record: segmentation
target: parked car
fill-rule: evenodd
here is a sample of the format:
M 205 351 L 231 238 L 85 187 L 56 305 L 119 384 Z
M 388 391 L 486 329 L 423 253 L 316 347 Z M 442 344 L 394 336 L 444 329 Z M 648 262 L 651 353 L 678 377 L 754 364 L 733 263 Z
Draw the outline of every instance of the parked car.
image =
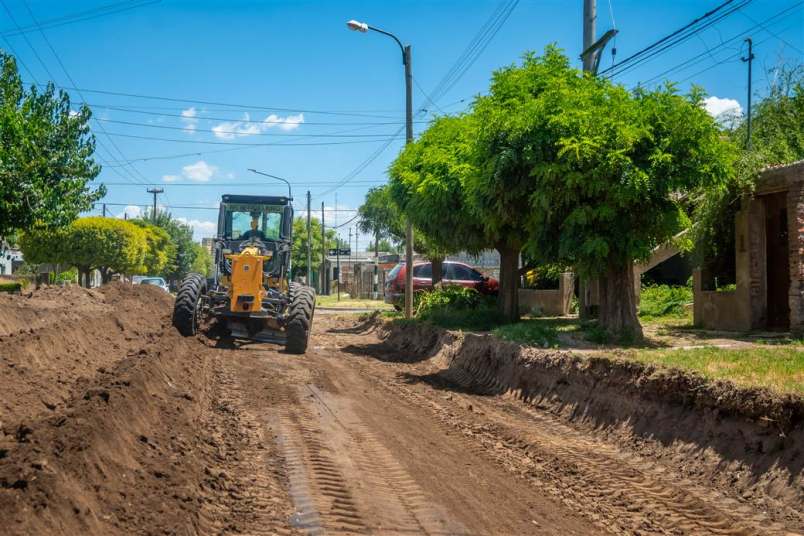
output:
M 442 271 L 442 284 L 447 285 L 456 285 L 475 289 L 482 294 L 491 295 L 498 295 L 499 284 L 496 279 L 486 276 L 470 266 L 463 263 L 451 261 L 444 261 Z M 385 302 L 400 308 L 404 302 L 406 267 L 404 263 L 399 263 L 388 274 L 385 285 Z M 430 262 L 413 264 L 413 287 L 415 292 L 433 289 L 432 278 L 432 266 Z
M 161 277 L 143 277 L 138 280 L 134 280 L 134 284 L 149 285 L 156 286 L 160 288 L 166 292 L 170 292 L 167 284 L 165 280 Z

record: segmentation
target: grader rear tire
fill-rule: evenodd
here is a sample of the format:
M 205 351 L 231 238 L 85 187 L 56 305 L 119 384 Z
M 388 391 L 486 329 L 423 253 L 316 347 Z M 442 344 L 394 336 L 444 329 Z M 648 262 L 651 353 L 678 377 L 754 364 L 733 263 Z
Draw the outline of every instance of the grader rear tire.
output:
M 182 335 L 187 336 L 191 336 L 196 334 L 198 330 L 200 306 L 200 301 L 206 286 L 206 280 L 202 275 L 195 273 L 190 273 L 184 278 L 180 284 L 174 306 L 173 320 L 173 324 Z
M 286 326 L 286 352 L 296 354 L 304 354 L 308 345 L 315 307 L 315 291 L 310 287 L 295 283 L 290 283 L 290 303 L 288 313 L 288 320 Z

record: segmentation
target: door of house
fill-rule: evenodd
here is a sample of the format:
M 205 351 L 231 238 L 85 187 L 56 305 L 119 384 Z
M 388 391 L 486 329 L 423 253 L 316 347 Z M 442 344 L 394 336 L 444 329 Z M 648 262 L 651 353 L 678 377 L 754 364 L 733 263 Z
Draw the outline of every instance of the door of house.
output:
M 775 194 L 764 196 L 766 220 L 767 306 L 767 324 L 769 329 L 775 329 L 784 330 L 789 329 L 789 288 L 790 284 L 788 234 L 786 198 L 786 191 Z

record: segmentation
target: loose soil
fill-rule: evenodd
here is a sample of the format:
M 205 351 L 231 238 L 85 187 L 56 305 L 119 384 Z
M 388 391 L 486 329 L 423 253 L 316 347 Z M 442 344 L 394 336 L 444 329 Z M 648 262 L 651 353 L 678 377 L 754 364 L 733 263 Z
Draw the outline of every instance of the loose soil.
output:
M 547 534 L 791 534 L 803 532 L 801 402 L 675 376 L 658 377 L 656 371 L 571 359 L 562 354 L 528 351 L 482 337 L 456 335 L 439 330 L 320 315 L 306 356 L 292 356 L 269 344 L 243 344 L 215 334 L 182 339 L 170 325 L 171 299 L 157 288 L 111 285 L 98 290 L 48 289 L 23 296 L 0 296 L 0 515 L 0 534 L 90 534 L 465 534 L 498 535 Z

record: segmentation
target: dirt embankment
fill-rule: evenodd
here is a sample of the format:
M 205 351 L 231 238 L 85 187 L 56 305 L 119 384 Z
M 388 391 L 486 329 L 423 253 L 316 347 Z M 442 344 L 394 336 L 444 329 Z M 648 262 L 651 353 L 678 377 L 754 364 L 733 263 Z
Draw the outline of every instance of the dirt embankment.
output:
M 804 527 L 804 398 L 793 395 L 779 395 L 766 390 L 741 388 L 727 382 L 711 381 L 690 373 L 602 357 L 586 358 L 559 351 L 526 348 L 485 335 L 455 333 L 420 324 L 385 324 L 382 329 L 385 342 L 405 354 L 433 360 L 441 370 L 430 381 L 450 383 L 470 392 L 511 396 L 556 415 L 595 434 L 599 434 L 681 473 L 684 477 L 749 502 L 790 526 Z
M 220 468 L 227 462 L 218 442 L 230 441 L 215 432 L 217 411 L 230 420 L 238 417 L 215 405 L 211 349 L 178 335 L 170 324 L 171 299 L 159 289 L 112 284 L 99 290 L 49 289 L 28 296 L 4 297 L 0 309 L 0 392 L 4 392 L 0 428 L 0 534 L 193 534 L 215 522 L 207 507 L 225 493 L 237 493 L 237 487 Z

